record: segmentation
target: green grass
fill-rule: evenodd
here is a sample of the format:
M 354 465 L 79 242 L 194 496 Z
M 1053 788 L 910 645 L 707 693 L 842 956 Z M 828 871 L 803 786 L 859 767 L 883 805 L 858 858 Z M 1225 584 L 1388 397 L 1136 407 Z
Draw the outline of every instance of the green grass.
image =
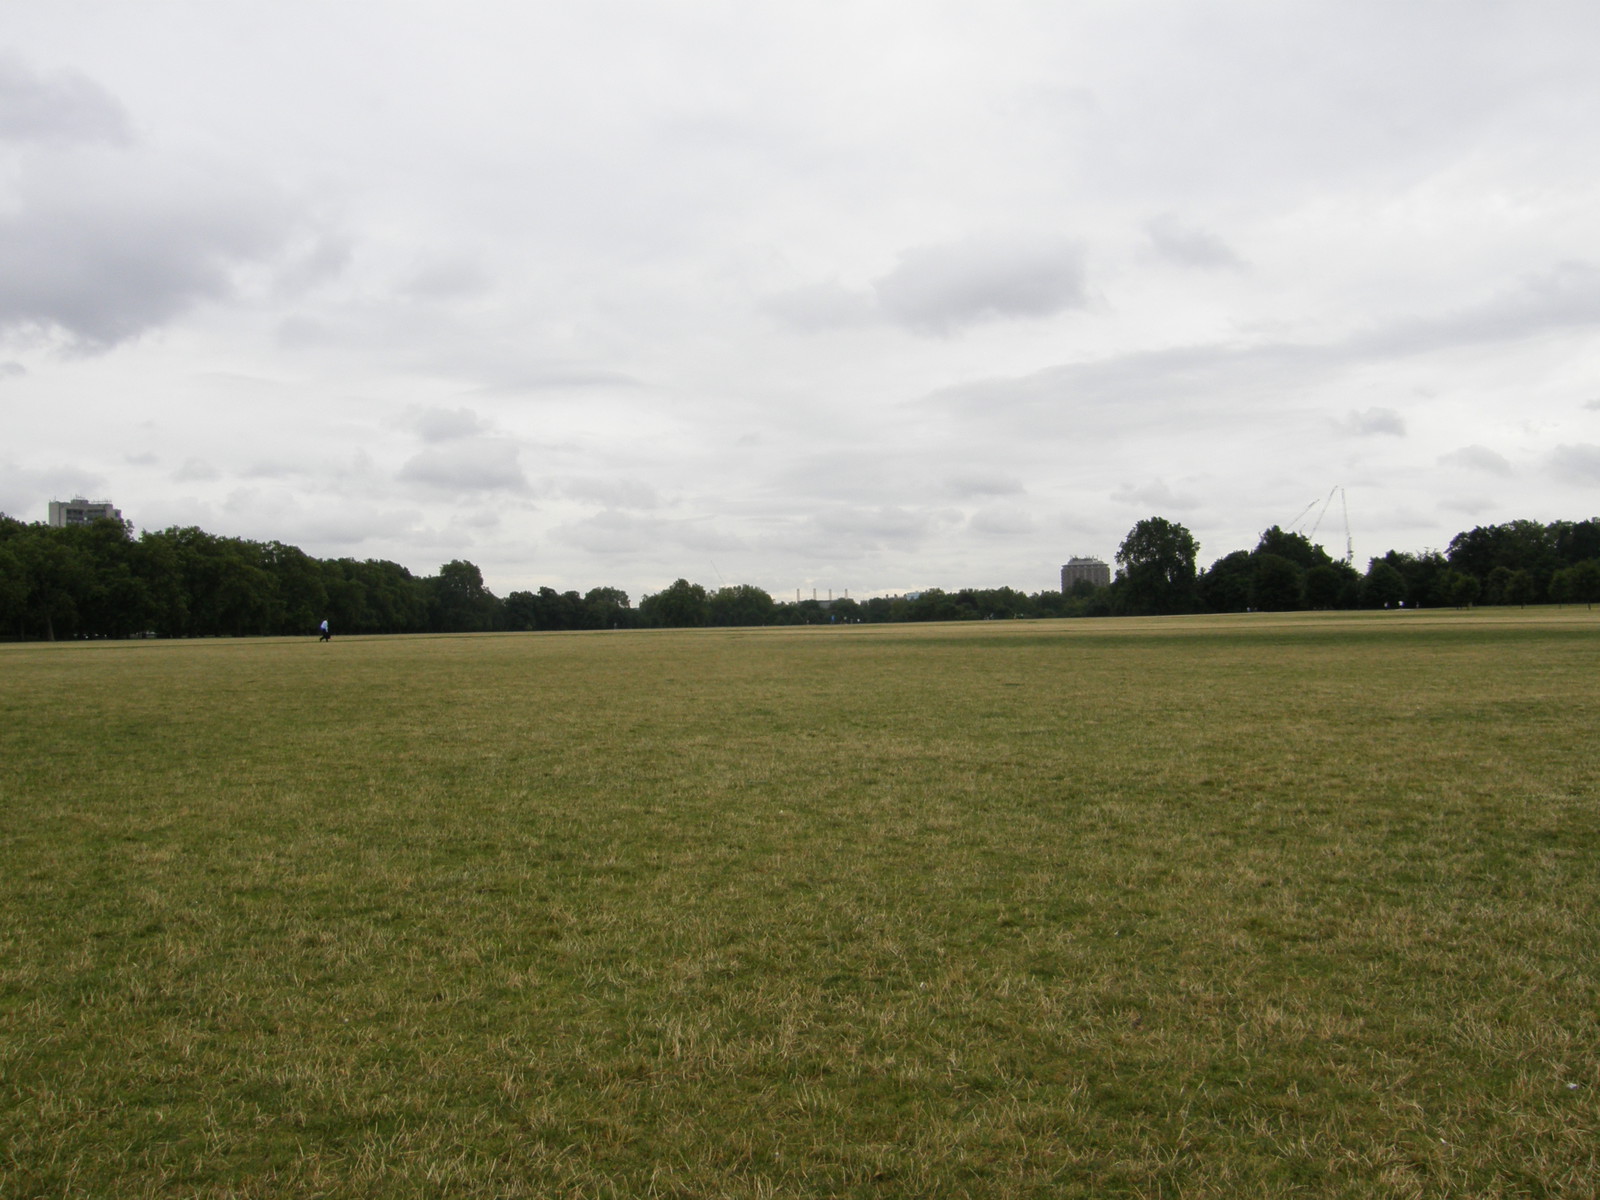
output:
M 621 1196 L 1589 1196 L 1600 1169 L 1600 616 L 1572 609 L 829 629 L 7 646 L 0 661 L 0 1196 Z

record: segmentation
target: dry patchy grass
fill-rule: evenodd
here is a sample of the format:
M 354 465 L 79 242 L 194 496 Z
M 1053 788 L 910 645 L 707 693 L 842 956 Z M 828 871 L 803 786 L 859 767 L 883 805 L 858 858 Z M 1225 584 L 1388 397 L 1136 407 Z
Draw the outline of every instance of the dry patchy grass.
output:
M 1582 1196 L 1600 1173 L 1596 715 L 1600 622 L 1571 610 L 832 629 L 3 647 L 0 662 L 0 1196 Z

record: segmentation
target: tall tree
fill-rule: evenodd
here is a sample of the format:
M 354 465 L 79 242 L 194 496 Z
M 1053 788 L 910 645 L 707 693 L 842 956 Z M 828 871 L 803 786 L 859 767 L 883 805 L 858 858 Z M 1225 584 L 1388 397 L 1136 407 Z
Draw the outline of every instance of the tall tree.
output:
M 1559 603 L 1580 602 L 1591 608 L 1600 598 L 1600 559 L 1588 559 L 1573 566 L 1564 568 L 1554 574 L 1550 587 L 1551 596 Z
M 1282 530 L 1279 526 L 1274 525 L 1261 534 L 1255 552 L 1278 555 L 1304 570 L 1323 565 L 1329 565 L 1333 561 L 1322 547 L 1311 542 L 1306 535 Z
M 1477 577 L 1465 571 L 1446 570 L 1441 582 L 1442 589 L 1451 604 L 1459 608 L 1471 607 L 1479 597 L 1482 587 Z
M 630 607 L 629 596 L 625 591 L 612 587 L 595 587 L 584 595 L 584 623 L 587 628 L 627 628 L 633 625 L 635 614 Z
M 1362 583 L 1361 602 L 1367 608 L 1398 608 L 1406 599 L 1406 580 L 1397 568 L 1383 559 L 1370 560 L 1368 572 Z
M 1239 549 L 1216 561 L 1197 581 L 1197 591 L 1207 609 L 1214 612 L 1244 612 L 1250 605 L 1250 588 L 1253 569 L 1252 554 Z
M 498 621 L 500 603 L 484 585 L 481 572 L 477 566 L 465 560 L 455 560 L 440 567 L 439 575 L 428 581 L 430 597 L 429 625 L 435 632 L 479 632 L 494 629 Z
M 29 590 L 29 583 L 25 577 L 23 563 L 6 543 L 0 542 L 0 628 L 7 636 L 14 635 L 21 636 L 25 634 L 24 618 Z
M 1252 556 L 1254 565 L 1250 586 L 1251 607 L 1258 611 L 1291 611 L 1299 609 L 1302 605 L 1305 572 L 1293 561 L 1278 554 L 1259 551 Z
M 328 618 L 328 597 L 320 564 L 297 547 L 273 541 L 262 547 L 263 566 L 273 575 L 283 606 L 283 627 L 281 632 L 293 634 L 314 632 L 321 620 Z
M 1323 610 L 1338 608 L 1343 603 L 1346 592 L 1346 573 L 1331 563 L 1324 563 L 1311 567 L 1305 574 L 1303 584 L 1304 601 L 1308 608 Z
M 773 623 L 775 616 L 775 604 L 770 594 L 755 585 L 743 584 L 723 587 L 709 597 L 709 623 L 720 626 L 759 626 Z
M 1449 569 L 1449 564 L 1443 555 L 1436 551 L 1426 551 L 1420 554 L 1391 551 L 1384 555 L 1382 560 L 1397 571 L 1404 581 L 1406 602 L 1409 607 L 1436 607 L 1454 603 L 1443 583 L 1443 578 Z
M 1572 566 L 1589 559 L 1600 559 L 1600 518 L 1592 518 L 1579 522 L 1557 521 L 1549 527 L 1555 544 L 1557 556 L 1562 564 Z
M 1196 605 L 1196 558 L 1200 545 L 1185 527 L 1158 517 L 1151 517 L 1137 523 L 1121 544 L 1116 556 L 1121 572 L 1123 609 L 1130 613 L 1168 614 L 1193 611 Z
M 710 616 L 708 597 L 704 587 L 680 578 L 661 592 L 645 597 L 640 604 L 641 616 L 651 625 L 670 627 L 697 627 L 707 625 Z

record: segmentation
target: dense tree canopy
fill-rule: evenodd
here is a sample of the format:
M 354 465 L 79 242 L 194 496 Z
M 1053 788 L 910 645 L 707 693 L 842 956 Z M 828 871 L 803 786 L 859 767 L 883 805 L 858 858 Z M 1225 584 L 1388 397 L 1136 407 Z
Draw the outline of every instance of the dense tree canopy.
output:
M 508 630 L 558 630 L 997 619 L 1259 609 L 1418 607 L 1600 602 L 1600 518 L 1544 524 L 1523 520 L 1465 531 L 1451 541 L 1449 552 L 1389 553 L 1371 559 L 1364 577 L 1299 534 L 1275 526 L 1262 533 L 1253 551 L 1235 551 L 1197 572 L 1198 543 L 1184 526 L 1154 516 L 1136 524 L 1118 550 L 1119 575 L 1109 587 L 1080 586 L 1069 594 L 1052 588 L 1032 595 L 1009 588 L 929 589 L 903 596 L 779 602 L 755 584 L 724 585 L 713 592 L 682 578 L 631 608 L 628 593 L 609 586 L 561 593 L 548 586 L 496 598 L 476 565 L 462 559 L 443 564 L 436 576 L 414 576 L 400 564 L 379 560 L 317 560 L 292 545 L 217 536 L 191 526 L 133 534 L 129 526 L 109 520 L 58 528 L 0 517 L 0 637 L 28 639 L 141 636 L 310 635 L 325 618 L 336 634 Z

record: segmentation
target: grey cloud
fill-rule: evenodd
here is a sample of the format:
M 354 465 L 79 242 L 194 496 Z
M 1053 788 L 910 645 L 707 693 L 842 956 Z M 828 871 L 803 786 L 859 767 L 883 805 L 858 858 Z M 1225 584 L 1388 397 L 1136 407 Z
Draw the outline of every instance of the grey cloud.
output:
M 1470 517 L 1475 517 L 1494 508 L 1493 500 L 1481 497 L 1459 497 L 1445 498 L 1439 502 L 1439 508 L 1446 511 L 1463 514 Z
M 406 462 L 399 471 L 400 480 L 455 493 L 470 493 L 502 490 L 521 491 L 527 489 L 527 480 L 518 461 L 517 447 L 509 441 L 477 437 L 455 440 L 426 449 Z
M 703 516 L 679 520 L 672 524 L 671 531 L 677 543 L 688 550 L 710 553 L 747 550 L 749 544 L 743 535 L 731 531 L 722 522 L 720 517 L 708 514 Z
M 74 467 L 62 465 L 43 469 L 29 468 L 14 461 L 0 460 L 0 511 L 18 519 L 43 521 L 47 515 L 48 499 L 64 499 L 74 495 L 87 496 L 104 496 L 108 490 L 104 476 Z
M 140 178 L 138 166 L 119 157 L 117 162 L 100 161 L 94 170 L 48 171 L 25 178 L 17 205 L 0 219 L 0 330 L 61 330 L 81 348 L 100 349 L 137 336 L 200 302 L 228 294 L 234 268 L 269 259 L 285 241 L 292 223 L 285 209 L 258 191 L 198 171 L 163 171 L 156 177 Z
M 1578 482 L 1600 482 L 1600 445 L 1589 444 L 1559 445 L 1551 454 L 1550 461 L 1552 468 L 1559 474 Z
M 1162 214 L 1145 223 L 1146 232 L 1156 250 L 1167 259 L 1183 266 L 1213 269 L 1243 267 L 1242 259 L 1221 239 L 1208 231 L 1186 225 L 1172 214 Z
M 1033 429 L 1048 429 L 1051 421 L 1078 423 L 1093 420 L 1096 412 L 1112 423 L 1123 419 L 1117 408 L 1130 403 L 1152 405 L 1150 416 L 1180 404 L 1192 411 L 1194 398 L 1227 397 L 1227 405 L 1212 415 L 1221 420 L 1247 423 L 1255 420 L 1247 399 L 1277 402 L 1278 397 L 1362 363 L 1424 354 L 1457 346 L 1509 340 L 1600 323 L 1600 271 L 1585 264 L 1568 263 L 1533 277 L 1486 303 L 1432 318 L 1414 318 L 1327 344 L 1265 343 L 1252 346 L 1200 345 L 1063 364 L 1020 377 L 977 381 L 942 390 L 929 397 L 934 403 L 982 413 L 986 420 L 1007 412 Z M 1403 418 L 1389 409 L 1375 408 L 1349 414 L 1346 428 L 1361 434 L 1404 433 Z
M 1120 430 L 1126 422 L 1128 406 L 1136 406 L 1146 421 L 1177 413 L 1197 417 L 1199 404 L 1219 396 L 1227 401 L 1207 417 L 1241 426 L 1253 425 L 1257 418 L 1249 400 L 1277 403 L 1292 382 L 1326 370 L 1326 353 L 1313 347 L 1273 345 L 1244 349 L 1221 346 L 1205 346 L 1123 355 L 1049 367 L 1025 376 L 974 381 L 934 392 L 929 402 L 970 414 L 991 429 L 1000 421 L 1035 438 L 1070 430 L 1079 434 Z
M 0 54 L 0 141 L 125 144 L 131 140 L 130 123 L 125 109 L 111 94 L 87 77 L 71 71 L 37 72 L 13 55 Z
M 306 501 L 296 492 L 279 489 L 242 488 L 231 492 L 221 506 L 223 511 L 231 514 L 235 523 L 243 522 L 245 535 L 269 538 L 299 545 L 351 546 L 380 539 L 401 537 L 414 532 L 422 517 L 416 510 L 386 509 L 349 496 L 326 496 Z
M 498 529 L 503 523 L 501 515 L 498 511 L 488 508 L 472 508 L 452 516 L 450 523 L 451 527 L 478 531 Z
M 919 333 L 945 335 L 993 318 L 1042 317 L 1086 305 L 1084 253 L 1081 246 L 1066 241 L 996 238 L 924 247 L 904 252 L 896 268 L 873 283 L 881 309 L 891 319 Z
M 562 493 L 572 499 L 601 505 L 609 509 L 649 510 L 658 507 L 660 500 L 655 490 L 646 484 L 634 480 L 610 478 L 574 478 L 563 481 L 560 486 Z
M 532 391 L 557 391 L 617 388 L 632 389 L 644 386 L 640 379 L 624 372 L 579 364 L 495 365 L 476 360 L 463 366 L 481 378 L 487 377 L 487 382 L 473 390 L 476 395 L 504 395 Z
M 596 514 L 560 525 L 550 532 L 555 540 L 591 553 L 642 559 L 658 557 L 662 551 L 676 549 L 711 552 L 744 549 L 743 541 L 702 520 L 639 515 L 607 509 Z
M 1494 451 L 1480 445 L 1469 445 L 1439 456 L 1440 465 L 1460 467 L 1501 476 L 1508 476 L 1512 474 L 1511 464 L 1505 457 Z
M 329 323 L 310 317 L 295 315 L 286 318 L 279 322 L 275 332 L 278 345 L 285 349 L 316 349 L 336 345 L 339 341 L 337 332 Z
M 1209 344 L 1127 354 L 1056 365 L 1022 376 L 975 380 L 931 393 L 924 402 L 981 420 L 986 430 L 1003 426 L 1036 439 L 1070 431 L 1077 436 L 1122 429 L 1130 406 L 1136 406 L 1146 421 L 1183 420 L 1192 429 L 1203 423 L 1210 430 L 1258 427 L 1262 407 L 1284 416 L 1283 396 L 1302 393 L 1354 367 L 1488 340 L 1513 338 L 1577 324 L 1586 311 L 1586 271 L 1579 271 L 1560 286 L 1528 287 L 1494 305 L 1430 321 L 1414 321 L 1324 344 L 1271 342 L 1249 345 Z M 1404 434 L 1404 419 L 1391 409 L 1373 408 L 1351 413 L 1339 424 L 1350 432 L 1366 435 Z M 1600 323 L 1600 273 L 1595 273 L 1594 317 Z M 1557 292 L 1571 300 L 1565 305 L 1544 302 Z
M 1048 367 L 1026 376 L 975 381 L 938 391 L 928 398 L 932 403 L 981 414 L 987 422 L 1005 414 L 1035 432 L 1050 431 L 1054 422 L 1078 428 L 1097 419 L 1116 426 L 1124 419 L 1119 409 L 1128 404 L 1147 405 L 1150 418 L 1180 407 L 1186 414 L 1212 398 L 1227 398 L 1210 416 L 1225 423 L 1248 424 L 1256 420 L 1248 400 L 1278 403 L 1281 396 L 1363 363 L 1423 354 L 1456 346 L 1508 340 L 1600 322 L 1600 271 L 1583 264 L 1567 264 L 1530 279 L 1485 304 L 1432 318 L 1415 318 L 1325 344 L 1273 342 L 1242 346 L 1211 344 L 1141 352 Z M 1367 435 L 1404 433 L 1404 419 L 1390 409 L 1374 408 L 1348 414 L 1346 429 Z
M 595 554 L 640 554 L 659 546 L 661 521 L 609 509 L 556 527 L 549 533 L 556 541 Z
M 781 462 L 765 479 L 766 485 L 782 507 L 790 507 L 798 496 L 814 501 L 826 498 L 845 501 L 862 509 L 923 489 L 916 460 L 903 448 L 883 449 L 876 453 L 851 447 L 820 454 L 803 454 Z
M 402 293 L 417 299 L 430 300 L 448 300 L 481 294 L 489 288 L 491 280 L 487 272 L 475 262 L 465 259 L 454 259 L 432 263 L 414 272 L 401 288 Z
M 277 273 L 276 281 L 279 292 L 294 295 L 339 275 L 349 266 L 353 256 L 353 242 L 346 233 L 323 229 L 287 254 Z
M 1600 398 L 1588 400 L 1583 406 L 1585 409 L 1593 411 L 1600 411 Z
M 818 548 L 835 557 L 852 557 L 868 552 L 913 550 L 938 533 L 958 526 L 963 516 L 954 510 L 920 509 L 894 505 L 859 507 L 852 505 L 830 505 L 807 518 L 799 527 L 801 542 L 807 546 Z
M 475 412 L 463 406 L 452 410 L 430 408 L 421 413 L 417 419 L 416 426 L 418 433 L 426 442 L 435 443 L 476 436 L 486 432 L 486 423 Z
M 298 544 L 302 542 L 335 545 L 357 545 L 380 538 L 395 538 L 411 532 L 420 522 L 421 514 L 414 510 L 388 510 L 357 506 L 352 507 L 329 504 L 283 526 L 287 531 L 286 539 Z
M 0 362 L 0 380 L 18 378 L 27 375 L 27 369 L 23 364 L 12 361 Z
M 1395 409 L 1374 407 L 1358 412 L 1351 409 L 1343 423 L 1343 427 L 1349 432 L 1360 436 L 1381 435 L 1404 436 L 1406 432 L 1405 421 Z
M 243 477 L 255 479 L 284 479 L 293 477 L 304 473 L 304 469 L 287 463 L 267 461 L 258 461 L 245 468 L 241 473 Z
M 171 476 L 176 482 L 206 482 L 218 480 L 221 474 L 214 465 L 201 459 L 192 457 L 185 460 Z
M 1025 490 L 1021 483 L 1012 477 L 998 473 L 973 472 L 956 475 L 946 481 L 945 490 L 956 497 L 965 498 L 985 496 L 1002 496 L 1022 494 Z
M 1397 321 L 1385 327 L 1351 339 L 1350 346 L 1355 351 L 1388 355 L 1420 353 L 1462 345 L 1477 345 L 1523 339 L 1555 331 L 1600 325 L 1600 270 L 1588 263 L 1572 261 L 1558 264 L 1539 274 L 1527 276 L 1516 285 L 1481 303 L 1436 316 Z

